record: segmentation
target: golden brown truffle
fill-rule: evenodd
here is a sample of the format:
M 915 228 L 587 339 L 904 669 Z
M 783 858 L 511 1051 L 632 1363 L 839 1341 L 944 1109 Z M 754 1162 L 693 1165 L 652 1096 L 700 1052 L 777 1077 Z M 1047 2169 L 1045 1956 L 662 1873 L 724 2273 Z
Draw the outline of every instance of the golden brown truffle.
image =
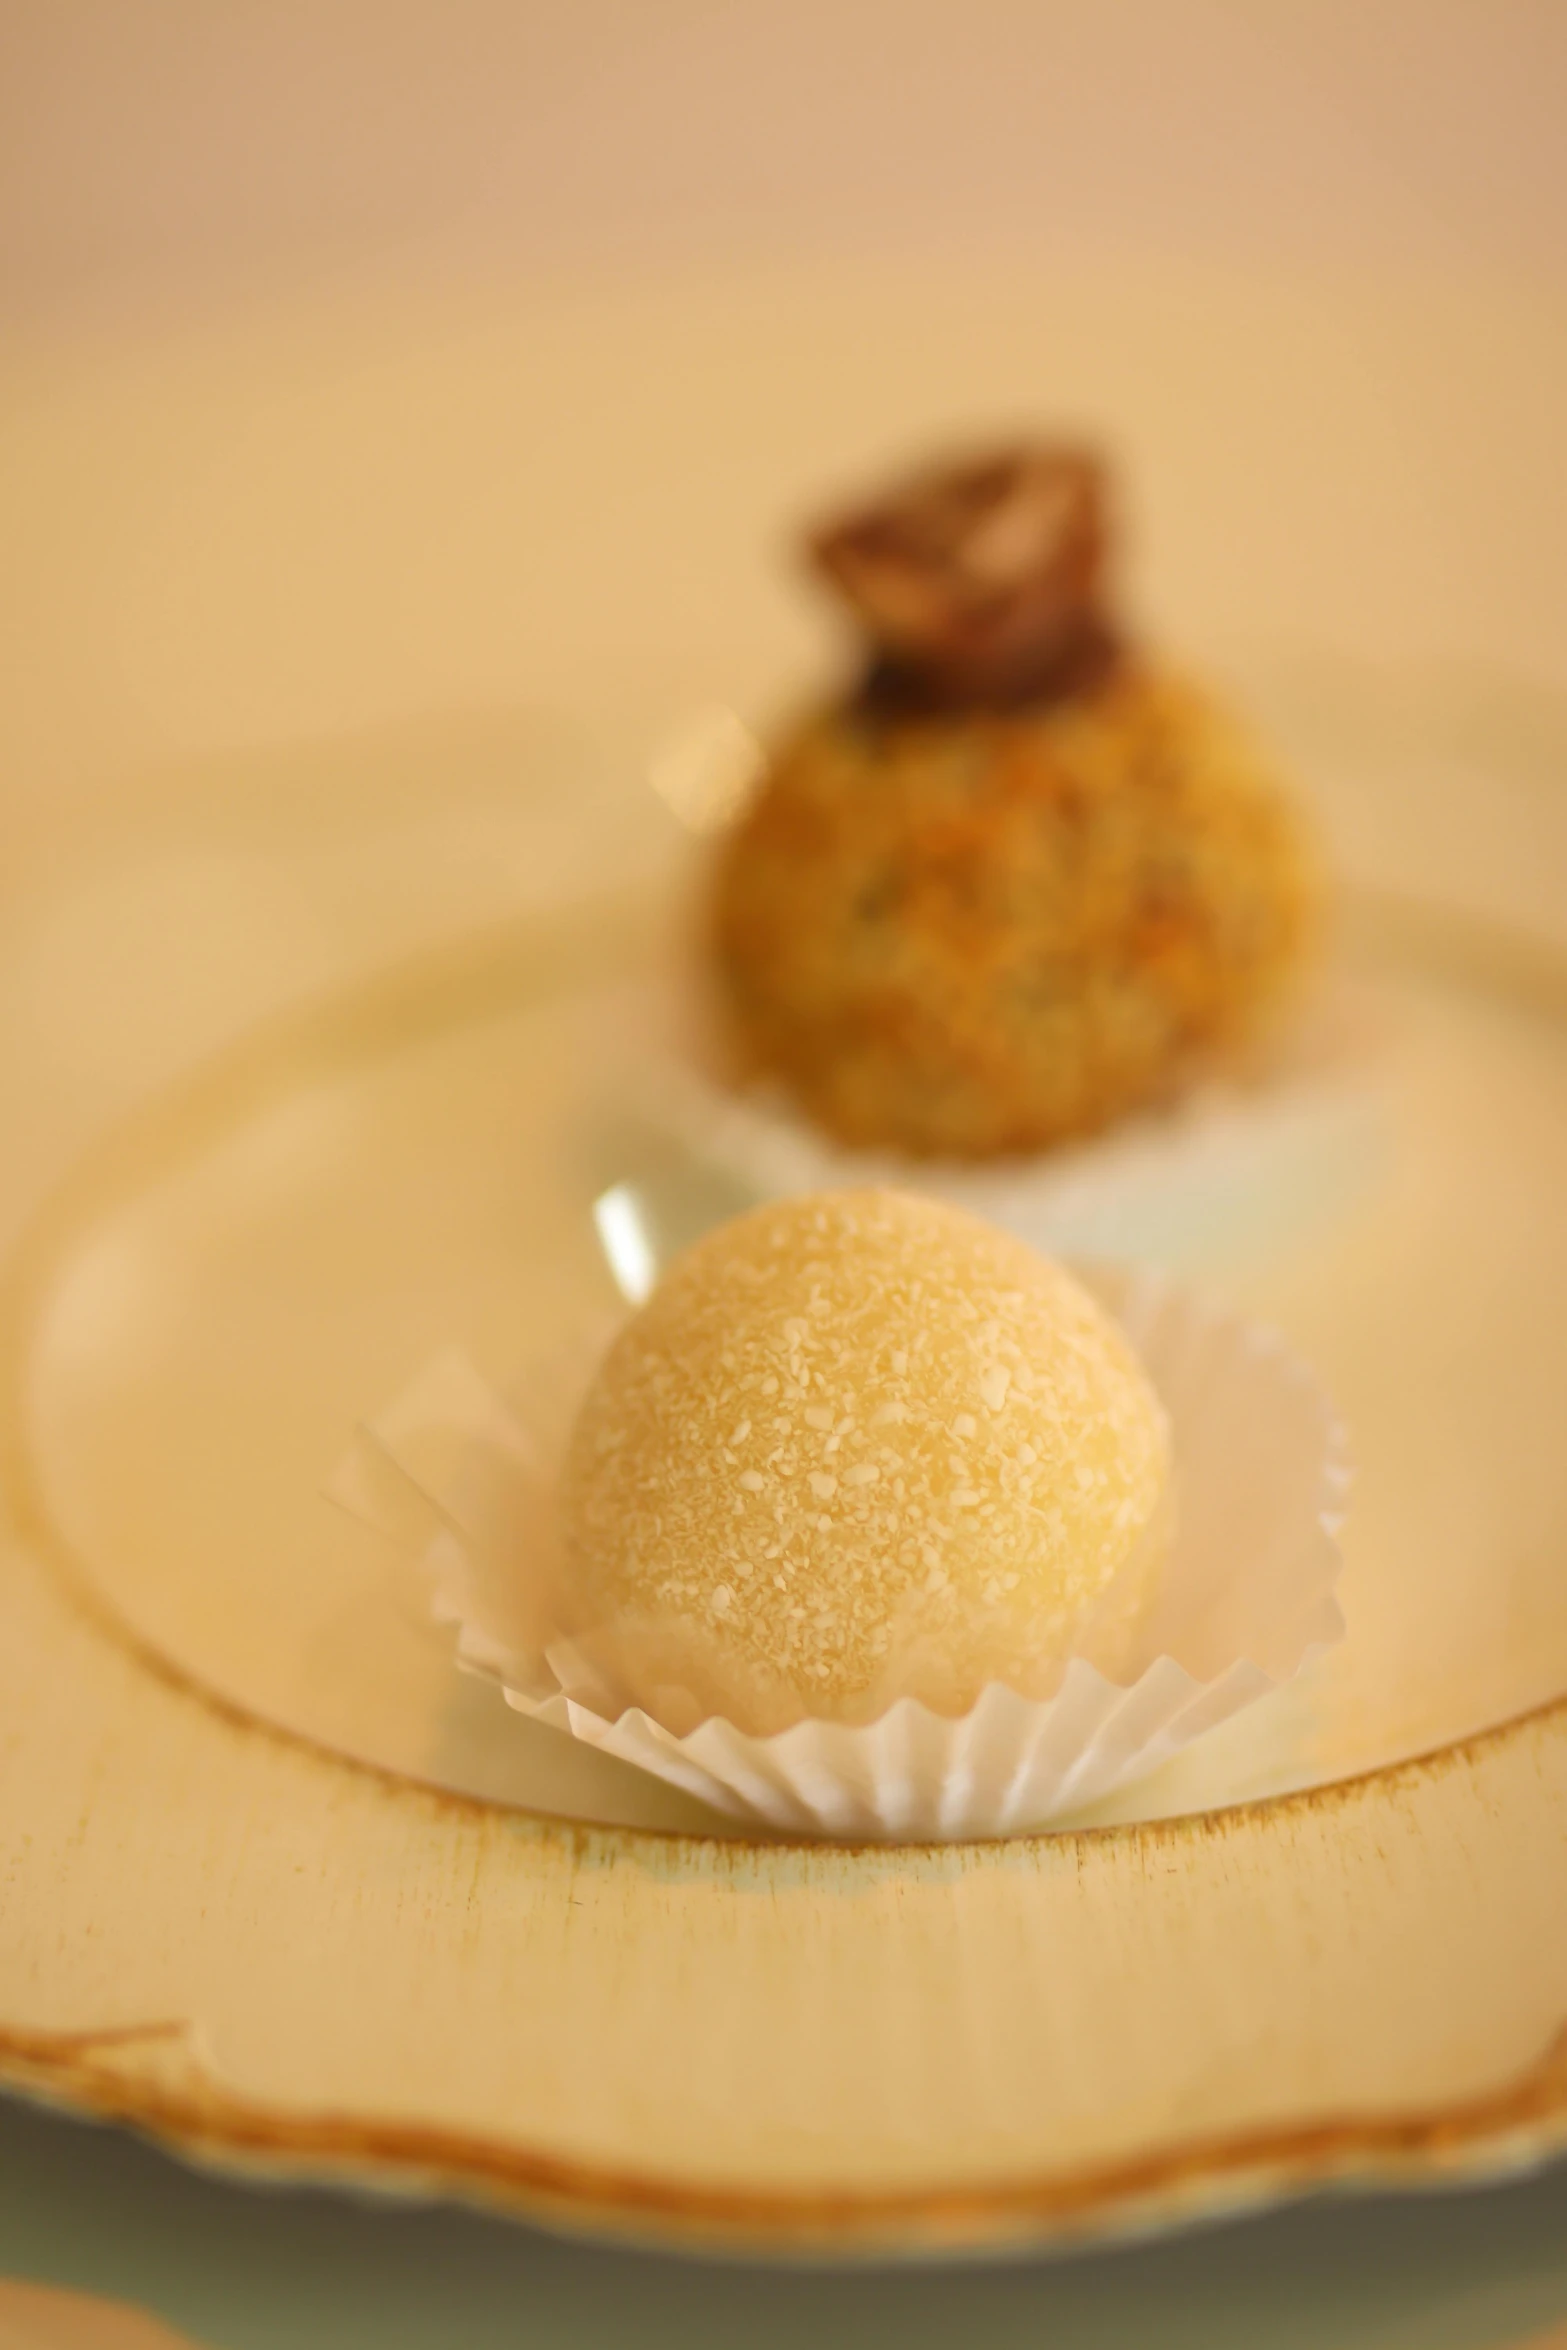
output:
M 741 1074 L 778 1079 L 821 1126 L 846 1144 L 969 1159 L 1033 1150 L 1091 1132 L 1175 1087 L 1215 1056 L 1248 1043 L 1265 1025 L 1302 965 L 1317 923 L 1318 883 L 1310 841 L 1288 798 L 1243 733 L 1194 686 L 1128 658 L 1088 689 L 1040 705 L 923 712 L 853 696 L 808 719 L 780 746 L 759 796 L 719 850 L 711 907 L 711 945 L 724 1024 Z
M 1091 1132 L 1166 1091 L 1262 1030 L 1306 957 L 1318 891 L 1302 820 L 1249 744 L 1201 693 L 1130 650 L 1112 607 L 1110 496 L 1105 467 L 1090 449 L 1045 441 L 926 467 L 809 536 L 811 562 L 853 616 L 865 659 L 858 683 L 782 741 L 759 796 L 719 854 L 709 929 L 719 1005 L 737 1075 L 772 1077 L 841 1142 L 968 1160 L 1031 1151 Z
M 651 1710 L 692 1719 L 711 1710 L 754 1732 L 774 1731 L 803 1716 L 863 1722 L 902 1694 L 962 1714 L 992 1679 L 1043 1695 L 1065 1657 L 1137 1603 L 1155 1564 L 1170 1460 L 1165 1415 L 1122 1333 L 1075 1279 L 1016 1240 L 953 1208 L 891 1191 L 830 1193 L 761 1208 L 715 1231 L 679 1260 L 611 1347 L 577 1420 L 562 1485 L 566 1586 L 579 1630 Z

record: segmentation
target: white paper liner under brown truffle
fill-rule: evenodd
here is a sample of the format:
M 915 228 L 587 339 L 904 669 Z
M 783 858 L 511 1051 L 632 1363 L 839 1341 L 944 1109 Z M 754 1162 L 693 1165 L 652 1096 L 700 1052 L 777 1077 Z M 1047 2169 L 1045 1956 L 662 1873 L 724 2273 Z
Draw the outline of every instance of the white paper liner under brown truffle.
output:
M 631 1090 L 650 1126 L 757 1202 L 844 1186 L 885 1185 L 921 1192 L 978 1215 L 1050 1254 L 1184 1264 L 1263 1246 L 1330 1211 L 1361 1189 L 1385 1147 L 1387 1056 L 1376 1013 L 1364 997 L 1344 984 L 1321 988 L 1257 1068 L 1210 1072 L 1170 1100 L 1130 1115 L 1102 1134 L 1061 1144 L 1036 1156 L 967 1164 L 847 1148 L 821 1132 L 776 1084 L 727 1082 L 698 990 L 673 984 L 644 1000 Z
M 604 1333 L 542 1363 L 504 1400 L 458 1355 L 442 1357 L 357 1442 L 331 1483 L 334 1499 L 425 1557 L 436 1618 L 454 1629 L 459 1664 L 496 1681 L 512 1707 L 671 1783 L 720 1812 L 779 1831 L 850 1841 L 975 1840 L 1040 1828 L 1103 1800 L 1288 1680 L 1343 1634 L 1338 1536 L 1349 1471 L 1343 1430 L 1317 1381 L 1275 1336 L 1151 1273 L 1078 1265 L 1076 1274 L 1126 1330 L 1169 1417 L 1173 1437 L 1174 1529 L 1150 1606 L 1114 1678 L 1075 1655 L 1044 1699 L 992 1682 L 960 1719 L 904 1697 L 864 1727 L 807 1718 L 770 1736 L 751 1736 L 717 1715 L 690 1724 L 659 1720 L 605 1680 L 603 1663 L 558 1630 L 553 1484 L 572 1413 Z

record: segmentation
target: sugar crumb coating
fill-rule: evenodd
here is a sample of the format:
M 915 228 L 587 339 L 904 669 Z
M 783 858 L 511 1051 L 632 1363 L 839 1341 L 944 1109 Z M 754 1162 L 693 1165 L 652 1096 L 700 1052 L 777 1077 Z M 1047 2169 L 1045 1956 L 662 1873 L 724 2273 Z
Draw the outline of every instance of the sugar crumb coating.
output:
M 740 1072 L 779 1080 L 824 1129 L 846 1144 L 968 1160 L 1031 1151 L 1093 1131 L 1176 1086 L 1212 1057 L 1249 1044 L 1289 993 L 1319 929 L 1320 875 L 1311 835 L 1291 800 L 1243 731 L 1191 683 L 1131 657 L 1093 687 L 1043 706 L 920 713 L 850 697 L 806 718 L 779 746 L 759 797 L 718 851 L 709 935 L 720 1008 Z
M 964 1712 L 991 1679 L 1042 1695 L 1093 1624 L 1136 1600 L 1155 1552 L 1169 1475 L 1169 1436 L 1162 1408 L 1121 1331 L 1074 1278 L 1013 1238 L 952 1207 L 886 1190 L 849 1190 L 767 1205 L 718 1229 L 680 1259 L 614 1342 L 588 1394 L 567 1452 L 562 1508 L 566 1583 L 579 1635 L 597 1644 L 649 1710 L 715 1711 L 759 1734 L 803 1717 L 868 1721 L 905 1693 L 949 1714 Z

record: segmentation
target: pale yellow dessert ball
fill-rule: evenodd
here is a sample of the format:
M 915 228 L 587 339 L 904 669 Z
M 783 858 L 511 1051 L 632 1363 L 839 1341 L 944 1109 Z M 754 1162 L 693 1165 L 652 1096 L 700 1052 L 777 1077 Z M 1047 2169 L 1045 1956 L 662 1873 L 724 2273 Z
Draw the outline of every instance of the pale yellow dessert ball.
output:
M 949 1715 L 965 1712 L 990 1680 L 1043 1695 L 1089 1630 L 1143 1589 L 1157 1548 L 1169 1473 L 1168 1424 L 1150 1383 L 1116 1323 L 1072 1276 L 1016 1239 L 950 1206 L 888 1190 L 855 1189 L 762 1207 L 713 1232 L 677 1261 L 613 1343 L 582 1406 L 564 1465 L 562 1525 L 567 1588 L 578 1631 L 608 1655 L 632 1696 L 679 1727 L 715 1711 L 751 1732 L 775 1731 L 804 1716 L 861 1723 L 908 1694 Z

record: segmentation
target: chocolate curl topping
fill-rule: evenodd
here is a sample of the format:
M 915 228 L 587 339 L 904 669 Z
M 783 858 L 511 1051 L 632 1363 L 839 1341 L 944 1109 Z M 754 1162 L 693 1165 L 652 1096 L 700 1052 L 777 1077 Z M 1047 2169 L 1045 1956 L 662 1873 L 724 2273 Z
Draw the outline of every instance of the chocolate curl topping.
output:
M 813 563 L 846 600 L 872 642 L 872 687 L 939 702 L 1010 701 L 1075 691 L 1113 654 L 1113 634 L 1102 607 L 1108 531 L 1104 469 L 1090 452 L 1073 446 L 1042 444 L 922 471 L 875 502 L 814 532 L 807 543 Z

